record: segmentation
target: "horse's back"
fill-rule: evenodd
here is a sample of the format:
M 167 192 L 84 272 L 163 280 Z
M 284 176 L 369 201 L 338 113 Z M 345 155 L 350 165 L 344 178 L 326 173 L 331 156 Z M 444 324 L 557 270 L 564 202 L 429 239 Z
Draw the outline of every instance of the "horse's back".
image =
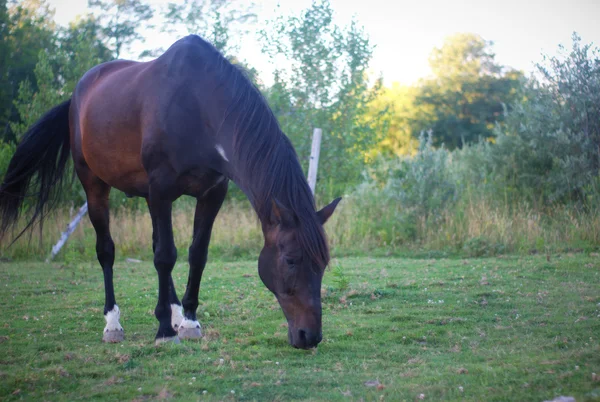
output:
M 113 61 L 95 67 L 85 74 L 75 90 L 73 112 L 76 121 L 74 154 L 79 151 L 81 159 L 97 176 L 110 185 L 130 194 L 146 196 L 148 192 L 148 169 L 156 163 L 167 161 L 177 175 L 190 171 L 207 172 L 222 162 L 222 158 L 215 150 L 216 143 L 212 135 L 219 123 L 223 108 L 219 103 L 219 96 L 214 89 L 222 83 L 218 76 L 218 71 L 225 59 L 209 44 L 197 36 L 191 35 L 175 43 L 161 56 L 151 62 Z

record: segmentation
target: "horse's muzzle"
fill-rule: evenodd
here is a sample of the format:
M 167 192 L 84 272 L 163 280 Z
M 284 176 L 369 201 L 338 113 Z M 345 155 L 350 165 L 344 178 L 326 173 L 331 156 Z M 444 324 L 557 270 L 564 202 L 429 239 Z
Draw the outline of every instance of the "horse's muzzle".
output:
M 321 331 L 312 331 L 306 328 L 301 328 L 292 332 L 291 330 L 289 333 L 289 340 L 291 345 L 296 348 L 303 349 L 308 349 L 316 347 L 320 343 L 322 339 L 322 335 Z

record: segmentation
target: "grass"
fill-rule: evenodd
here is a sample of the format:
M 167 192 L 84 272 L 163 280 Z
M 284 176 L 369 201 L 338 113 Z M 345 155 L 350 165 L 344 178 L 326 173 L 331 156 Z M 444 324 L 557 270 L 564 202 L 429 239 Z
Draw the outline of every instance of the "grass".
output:
M 384 197 L 364 197 L 354 194 L 344 198 L 326 225 L 330 246 L 337 257 L 365 255 L 395 256 L 476 257 L 512 253 L 523 254 L 574 251 L 598 251 L 600 243 L 600 208 L 581 211 L 566 205 L 543 211 L 539 211 L 520 204 L 510 207 L 495 205 L 484 198 L 457 204 L 438 215 L 425 218 Z M 253 258 L 262 248 L 262 234 L 258 220 L 248 201 L 229 200 L 219 213 L 212 232 L 210 248 L 212 254 L 229 261 Z M 136 258 L 151 259 L 151 221 L 145 205 L 137 209 L 111 208 L 111 231 L 118 254 Z M 0 258 L 18 260 L 45 259 L 76 211 L 63 209 L 53 212 L 44 224 L 42 242 L 37 231 L 23 237 L 10 247 L 10 235 L 0 243 Z M 62 262 L 95 261 L 95 233 L 86 215 L 56 259 Z M 175 241 L 181 255 L 186 253 L 191 240 L 194 209 L 191 198 L 184 198 L 177 202 L 173 215 L 173 226 Z
M 0 264 L 0 400 L 12 400 L 284 400 L 420 400 L 478 400 L 543 401 L 562 395 L 575 397 L 579 401 L 600 399 L 600 257 L 596 254 L 567 254 L 559 255 L 456 260 L 443 259 L 351 258 L 334 259 L 323 284 L 324 342 L 314 351 L 295 350 L 288 345 L 286 325 L 279 307 L 257 277 L 255 261 L 227 262 L 211 261 L 204 274 L 199 312 L 205 336 L 202 340 L 155 347 L 152 342 L 158 324 L 152 314 L 156 301 L 156 277 L 150 262 L 115 264 L 116 293 L 126 334 L 123 344 L 102 344 L 101 333 L 104 325 L 102 275 L 97 263 L 50 264 L 20 262 Z M 186 263 L 178 262 L 174 277 L 180 296 L 187 277 Z

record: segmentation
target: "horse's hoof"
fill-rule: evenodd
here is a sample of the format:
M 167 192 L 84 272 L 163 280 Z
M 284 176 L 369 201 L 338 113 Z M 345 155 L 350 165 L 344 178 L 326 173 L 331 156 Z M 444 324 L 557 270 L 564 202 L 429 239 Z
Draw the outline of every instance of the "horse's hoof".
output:
M 200 328 L 182 328 L 184 327 L 180 328 L 178 333 L 180 339 L 198 339 L 202 337 L 202 333 Z
M 158 346 L 165 343 L 169 343 L 180 344 L 180 340 L 178 336 L 176 335 L 177 336 L 168 337 L 156 338 L 155 343 L 156 346 Z
M 179 327 L 178 335 L 182 339 L 197 339 L 202 337 L 201 327 L 199 322 L 195 320 L 191 320 L 186 318 L 184 318 Z
M 123 341 L 124 339 L 124 332 L 121 328 L 121 330 L 112 330 L 104 331 L 103 336 L 103 342 L 112 343 L 118 343 Z

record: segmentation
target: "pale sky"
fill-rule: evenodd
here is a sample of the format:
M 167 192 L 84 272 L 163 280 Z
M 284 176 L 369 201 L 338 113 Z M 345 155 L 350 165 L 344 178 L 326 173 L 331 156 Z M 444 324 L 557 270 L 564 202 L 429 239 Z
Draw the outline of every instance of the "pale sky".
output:
M 532 72 L 534 63 L 541 60 L 541 53 L 556 55 L 558 43 L 570 47 L 572 31 L 576 31 L 584 42 L 600 47 L 600 0 L 572 0 L 568 1 L 546 0 L 418 0 L 330 0 L 338 24 L 346 25 L 354 15 L 376 46 L 371 64 L 372 74 L 382 74 L 386 85 L 396 82 L 410 84 L 429 73 L 428 56 L 433 48 L 441 46 L 445 37 L 458 32 L 471 32 L 479 34 L 485 39 L 494 41 L 494 49 L 498 63 L 528 72 Z M 263 80 L 269 84 L 271 67 L 260 51 L 258 40 L 251 34 L 241 41 L 240 57 L 258 69 Z M 292 13 L 297 14 L 311 4 L 311 0 L 255 0 L 259 7 L 259 23 L 272 17 L 277 3 L 285 14 Z M 48 0 L 56 10 L 56 21 L 64 26 L 77 15 L 86 12 L 87 0 Z M 179 37 L 156 31 L 147 33 L 147 44 L 135 48 L 122 56 L 135 59 L 141 50 L 148 48 L 167 47 Z M 168 0 L 149 0 L 152 5 L 165 6 Z

